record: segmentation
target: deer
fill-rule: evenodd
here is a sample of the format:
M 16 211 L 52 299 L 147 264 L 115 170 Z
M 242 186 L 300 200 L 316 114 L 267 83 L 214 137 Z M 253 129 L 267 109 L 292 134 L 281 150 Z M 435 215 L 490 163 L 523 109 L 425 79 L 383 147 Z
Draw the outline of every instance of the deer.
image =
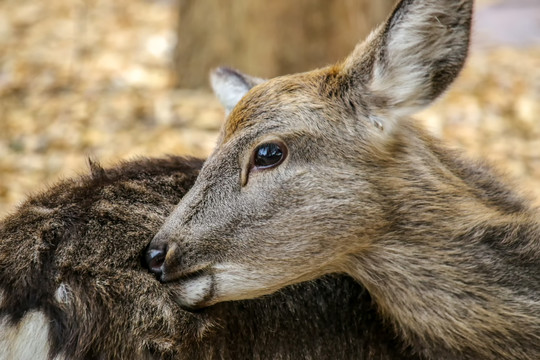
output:
M 202 160 L 172 156 L 163 158 L 143 158 L 121 163 L 110 168 L 104 168 L 94 161 L 89 174 L 61 181 L 30 197 L 0 222 L 0 360 L 83 359 L 310 359 L 420 359 L 379 316 L 367 291 L 348 276 L 330 276 L 311 282 L 296 285 L 262 299 L 225 303 L 194 313 L 181 309 L 184 288 L 173 283 L 163 285 L 148 271 L 143 258 L 146 247 L 173 208 L 193 184 L 202 165 Z
M 334 273 L 349 274 L 370 293 L 380 315 L 414 352 L 427 359 L 540 359 L 540 224 L 538 211 L 495 170 L 480 162 L 466 159 L 459 151 L 451 149 L 411 119 L 411 115 L 435 101 L 459 75 L 469 52 L 473 0 L 403 0 L 397 3 L 391 15 L 342 61 L 320 69 L 265 80 L 223 67 L 211 74 L 214 91 L 229 111 L 215 148 L 203 166 L 196 181 L 154 237 L 145 256 L 151 270 L 165 284 L 175 284 L 185 289 L 180 301 L 185 309 L 204 309 L 225 302 L 257 298 L 275 292 L 287 286 Z

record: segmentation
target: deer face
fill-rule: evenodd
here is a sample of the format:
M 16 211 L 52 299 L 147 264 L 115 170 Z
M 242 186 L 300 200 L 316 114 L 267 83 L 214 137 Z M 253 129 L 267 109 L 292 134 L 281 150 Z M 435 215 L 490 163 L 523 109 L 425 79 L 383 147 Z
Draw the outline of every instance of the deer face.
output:
M 289 284 L 312 279 L 329 272 L 345 271 L 350 258 L 366 252 L 384 228 L 383 195 L 371 180 L 373 175 L 384 170 L 385 163 L 380 161 L 401 118 L 429 103 L 445 89 L 461 69 L 467 53 L 472 0 L 401 1 L 387 22 L 376 31 L 341 64 L 320 70 L 263 81 L 226 69 L 217 69 L 212 79 L 214 89 L 229 113 L 216 149 L 206 162 L 194 186 L 183 199 L 151 243 L 147 257 L 150 265 L 163 281 L 177 281 L 183 290 L 180 301 L 187 307 L 200 307 L 223 301 L 250 298 L 273 292 Z
M 216 301 L 217 292 L 220 300 L 237 300 L 237 293 L 247 291 L 255 296 L 277 290 L 282 286 L 317 277 L 322 267 L 324 272 L 340 271 L 330 259 L 343 258 L 351 252 L 351 247 L 366 246 L 354 242 L 353 238 L 366 237 L 368 225 L 377 212 L 377 202 L 372 195 L 376 194 L 365 179 L 362 163 L 367 147 L 354 145 L 372 125 L 365 118 L 361 122 L 343 106 L 324 105 L 319 101 L 324 72 L 271 80 L 255 87 L 232 111 L 226 122 L 220 143 L 206 162 L 195 184 L 153 241 L 153 246 L 166 248 L 167 254 L 162 267 L 162 280 L 184 282 L 186 290 L 186 307 L 206 305 Z M 216 76 L 241 76 L 228 70 L 220 70 Z M 344 126 L 349 128 L 348 135 L 339 134 Z M 366 204 L 365 209 L 358 211 L 359 204 Z M 343 140 L 352 146 L 343 149 Z M 344 212 L 355 218 L 345 219 Z

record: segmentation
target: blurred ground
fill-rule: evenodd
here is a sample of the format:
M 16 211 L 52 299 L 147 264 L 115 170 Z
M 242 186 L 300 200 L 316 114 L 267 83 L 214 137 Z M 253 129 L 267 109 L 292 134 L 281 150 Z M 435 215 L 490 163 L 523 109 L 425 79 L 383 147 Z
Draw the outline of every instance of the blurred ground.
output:
M 135 156 L 158 156 L 166 153 L 206 156 L 212 148 L 224 114 L 212 94 L 202 91 L 173 90 L 170 85 L 170 56 L 174 46 L 175 4 L 174 0 L 72 0 L 1 0 L 0 5 L 0 217 L 27 195 L 59 179 L 86 171 L 88 156 L 107 164 Z M 537 0 L 512 0 L 500 2 L 485 0 L 479 1 L 474 47 L 466 68 L 452 90 L 438 103 L 418 116 L 435 134 L 477 158 L 485 158 L 514 177 L 519 188 L 530 194 L 540 206 L 540 6 Z

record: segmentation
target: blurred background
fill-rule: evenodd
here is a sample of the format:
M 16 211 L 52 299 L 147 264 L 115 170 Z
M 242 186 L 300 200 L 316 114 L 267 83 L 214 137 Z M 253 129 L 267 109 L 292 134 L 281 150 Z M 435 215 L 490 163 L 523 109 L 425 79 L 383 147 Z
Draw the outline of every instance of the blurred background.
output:
M 1 0 L 0 5 L 0 217 L 29 195 L 60 179 L 86 172 L 88 156 L 106 165 L 137 156 L 159 156 L 165 154 L 182 154 L 204 157 L 211 151 L 224 116 L 222 109 L 208 89 L 207 79 L 210 68 L 225 64 L 257 76 L 266 77 L 307 70 L 341 60 L 360 39 L 390 13 L 394 0 L 106 0 Z M 431 131 L 452 146 L 462 148 L 472 157 L 485 159 L 514 178 L 516 185 L 540 206 L 540 0 L 477 0 L 471 55 L 459 80 L 437 104 L 417 116 Z

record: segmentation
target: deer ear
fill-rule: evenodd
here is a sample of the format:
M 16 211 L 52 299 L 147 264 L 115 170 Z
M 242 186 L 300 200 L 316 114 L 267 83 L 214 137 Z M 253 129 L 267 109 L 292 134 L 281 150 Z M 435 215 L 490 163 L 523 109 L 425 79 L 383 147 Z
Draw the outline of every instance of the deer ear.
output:
M 227 115 L 252 87 L 265 81 L 266 80 L 243 74 L 236 70 L 224 67 L 220 67 L 211 72 L 210 77 L 212 89 L 226 110 Z
M 379 122 L 390 121 L 398 117 L 412 114 L 430 103 L 441 94 L 456 77 L 462 68 L 468 53 L 473 0 L 402 0 L 395 8 L 389 19 L 370 35 L 364 43 L 359 44 L 342 65 L 340 73 L 346 81 L 351 92 L 350 96 L 361 96 L 376 118 L 374 122 L 385 127 L 392 125 Z

